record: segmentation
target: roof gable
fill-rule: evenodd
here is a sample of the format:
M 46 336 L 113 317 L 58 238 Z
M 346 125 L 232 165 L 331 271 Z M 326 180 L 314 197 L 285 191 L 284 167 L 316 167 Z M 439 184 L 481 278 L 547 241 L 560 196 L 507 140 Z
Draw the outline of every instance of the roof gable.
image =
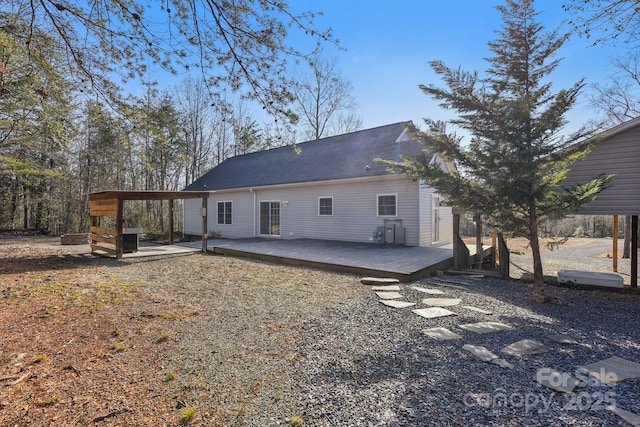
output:
M 387 160 L 401 160 L 401 154 L 418 154 L 421 149 L 420 144 L 408 137 L 408 121 L 297 144 L 297 151 L 291 145 L 229 158 L 211 170 L 186 188 L 189 191 L 206 191 L 331 180 L 377 176 L 390 174 L 386 166 L 375 163 L 374 158 L 381 158 Z

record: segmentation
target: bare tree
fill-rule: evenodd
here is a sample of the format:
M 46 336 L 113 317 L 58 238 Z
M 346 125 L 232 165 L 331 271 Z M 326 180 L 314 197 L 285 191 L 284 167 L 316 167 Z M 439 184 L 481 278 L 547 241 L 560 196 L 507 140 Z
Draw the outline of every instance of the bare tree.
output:
M 293 87 L 295 99 L 296 110 L 302 118 L 307 137 L 313 139 L 319 139 L 327 134 L 331 130 L 347 129 L 351 131 L 356 130 L 361 125 L 361 121 L 352 114 L 356 104 L 355 100 L 352 95 L 352 84 L 340 76 L 336 67 L 336 59 L 326 61 L 317 56 L 311 63 L 311 69 L 309 73 L 298 78 Z M 344 117 L 343 113 L 352 113 Z
M 640 10 L 637 0 L 566 0 L 562 7 L 574 17 L 570 22 L 580 34 L 593 41 L 593 45 L 601 43 L 620 43 L 632 48 L 637 47 L 640 40 Z
M 613 61 L 613 65 L 617 68 L 617 72 L 611 76 L 610 82 L 606 84 L 593 84 L 594 93 L 589 98 L 592 106 L 604 114 L 609 124 L 614 125 L 634 118 L 640 116 L 640 53 L 631 50 L 628 55 L 622 56 L 617 58 Z

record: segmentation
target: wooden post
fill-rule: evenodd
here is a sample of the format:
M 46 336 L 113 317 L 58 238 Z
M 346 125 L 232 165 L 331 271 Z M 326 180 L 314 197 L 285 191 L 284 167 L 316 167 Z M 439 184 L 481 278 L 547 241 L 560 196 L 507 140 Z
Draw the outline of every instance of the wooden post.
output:
M 116 259 L 119 260 L 123 258 L 123 205 L 123 201 L 121 197 L 117 197 L 117 211 L 115 228 L 116 230 Z
M 613 258 L 612 263 L 613 261 L 613 272 L 618 272 L 618 226 L 619 228 L 618 219 L 618 215 L 614 215 L 613 218 Z
M 458 269 L 461 268 L 461 261 L 459 256 L 460 234 L 460 210 L 454 208 L 453 211 L 453 245 L 454 265 L 454 269 Z
M 483 253 L 483 246 L 482 237 L 483 239 L 482 230 L 482 223 L 480 214 L 474 214 L 474 221 L 476 225 L 476 254 L 475 258 L 478 263 L 478 269 L 482 269 Z
M 170 245 L 173 245 L 174 227 L 174 199 L 170 199 L 168 200 L 169 204 L 169 238 L 168 240 Z
M 208 197 L 202 197 L 202 206 L 201 210 L 202 220 L 202 251 L 205 252 L 207 251 L 207 237 L 208 233 L 207 218 L 207 207 Z
M 631 232 L 631 261 L 630 259 L 631 267 L 631 288 L 638 288 L 638 279 L 637 275 L 638 271 L 638 215 L 634 215 L 630 218 L 632 219 Z
M 499 260 L 499 253 L 497 245 L 497 231 L 494 227 L 492 230 L 492 246 L 493 250 L 492 263 L 492 268 L 495 269 L 496 265 Z

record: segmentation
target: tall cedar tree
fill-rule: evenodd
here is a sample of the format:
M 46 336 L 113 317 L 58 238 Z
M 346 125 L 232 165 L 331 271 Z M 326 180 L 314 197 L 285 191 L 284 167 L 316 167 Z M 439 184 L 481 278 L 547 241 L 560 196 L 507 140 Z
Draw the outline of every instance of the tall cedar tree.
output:
M 567 34 L 559 34 L 557 30 L 547 34 L 536 20 L 538 14 L 533 7 L 533 0 L 507 0 L 506 5 L 497 7 L 503 18 L 503 25 L 498 39 L 488 44 L 492 52 L 485 78 L 480 78 L 478 73 L 449 68 L 439 61 L 429 63 L 446 84 L 446 89 L 432 85 L 420 86 L 426 94 L 439 101 L 442 107 L 457 112 L 457 118 L 450 122 L 470 134 L 470 143 L 462 146 L 462 138 L 447 131 L 445 123 L 424 119 L 429 129 L 415 132 L 427 152 L 437 153 L 443 161 L 455 165 L 456 173 L 448 173 L 438 164 L 425 162 L 425 156 L 406 157 L 403 163 L 390 165 L 393 170 L 421 178 L 448 199 L 448 203 L 493 218 L 496 226 L 508 234 L 528 238 L 532 251 L 537 295 L 543 296 L 543 274 L 537 226 L 543 217 L 560 217 L 593 199 L 605 186 L 610 178 L 601 176 L 581 185 L 562 189 L 562 182 L 571 164 L 586 155 L 590 147 L 587 143 L 577 144 L 587 133 L 583 131 L 564 137 L 559 134 L 566 122 L 565 115 L 574 104 L 583 86 L 582 79 L 571 88 L 552 93 L 548 76 L 559 65 L 559 59 L 554 59 L 555 54 L 567 39 Z

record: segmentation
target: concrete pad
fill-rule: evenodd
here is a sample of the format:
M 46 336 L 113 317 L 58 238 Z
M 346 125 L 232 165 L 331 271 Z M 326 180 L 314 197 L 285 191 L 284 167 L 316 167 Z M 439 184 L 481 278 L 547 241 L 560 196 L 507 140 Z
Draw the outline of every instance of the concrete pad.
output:
M 493 313 L 493 312 L 479 308 L 472 306 L 463 306 L 464 308 L 477 312 L 488 315 L 492 315 Z
M 411 310 L 416 314 L 422 317 L 429 318 L 435 318 L 448 316 L 452 315 L 456 315 L 456 314 L 446 309 L 439 307 L 428 307 L 430 308 L 417 309 Z
M 398 279 L 388 278 L 365 277 L 360 279 L 360 283 L 367 285 L 385 285 L 396 284 L 400 283 Z
M 547 337 L 547 338 L 557 343 L 562 344 L 578 344 L 578 342 L 574 339 L 568 336 L 564 335 L 551 335 Z
M 548 347 L 541 343 L 534 340 L 525 339 L 504 347 L 501 351 L 506 354 L 519 357 L 526 355 L 530 355 L 544 353 L 551 351 Z
M 440 327 L 432 328 L 424 330 L 427 335 L 435 339 L 440 340 L 451 340 L 460 339 L 463 337 L 455 333 L 446 328 Z
M 551 368 L 546 367 L 538 369 L 536 376 L 532 379 L 539 384 L 552 389 L 553 390 L 566 393 L 571 393 L 578 384 L 578 380 L 566 373 L 563 373 Z
M 395 308 L 405 308 L 411 306 L 413 306 L 417 303 L 403 301 L 399 301 L 392 299 L 388 299 L 390 300 L 380 300 L 379 302 L 385 305 Z
M 510 326 L 502 323 L 496 322 L 478 322 L 476 323 L 459 325 L 460 328 L 474 332 L 480 334 L 495 332 L 505 330 L 509 330 L 514 329 Z
M 631 412 L 619 408 L 615 405 L 610 405 L 605 408 L 614 413 L 633 426 L 636 427 L 640 426 L 640 416 Z
M 411 286 L 411 289 L 421 292 L 434 295 L 442 295 L 446 294 L 442 291 L 437 289 L 432 289 L 415 286 Z
M 500 366 L 504 368 L 510 369 L 514 369 L 514 365 L 502 358 L 496 358 L 498 359 L 494 359 L 490 362 L 496 365 Z
M 430 306 L 445 307 L 453 306 L 458 305 L 461 301 L 461 299 L 451 298 L 427 298 L 422 300 L 422 304 L 423 303 Z
M 374 291 L 400 291 L 400 286 L 396 285 L 389 285 L 387 286 L 373 286 L 371 289 Z
M 490 362 L 495 359 L 498 359 L 499 357 L 491 352 L 486 348 L 481 346 L 477 346 L 469 344 L 464 344 L 463 349 L 471 353 L 475 357 L 480 360 L 484 362 Z
M 378 297 L 382 299 L 396 299 L 401 298 L 404 296 L 403 295 L 397 292 L 390 292 L 379 291 L 375 292 Z
M 616 356 L 587 365 L 577 367 L 587 372 L 601 383 L 604 384 L 610 384 L 615 383 L 629 379 L 640 378 L 640 364 L 635 362 L 629 361 Z

